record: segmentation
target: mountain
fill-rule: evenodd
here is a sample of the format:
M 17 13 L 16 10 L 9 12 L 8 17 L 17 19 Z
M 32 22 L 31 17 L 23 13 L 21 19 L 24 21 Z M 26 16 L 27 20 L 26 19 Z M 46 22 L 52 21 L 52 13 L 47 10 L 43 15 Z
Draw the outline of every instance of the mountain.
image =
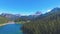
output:
M 29 23 L 25 23 L 22 28 L 23 32 L 29 34 L 60 34 L 60 8 L 57 7 L 53 9 L 49 12 L 45 14 L 40 15 L 34 20 L 33 20 Z
M 20 15 L 18 14 L 14 14 L 16 15 L 12 14 L 2 13 L 1 16 L 5 17 L 11 20 L 14 20 L 20 17 Z
M 38 11 L 34 14 L 37 15 L 41 15 L 42 14 L 41 11 Z
M 40 19 L 41 20 L 46 18 L 51 17 L 58 15 L 60 15 L 60 8 L 57 7 L 53 9 L 49 12 L 44 14 L 39 15 L 36 19 Z
M 40 15 L 42 15 L 41 11 L 37 11 L 35 14 L 27 16 L 28 18 L 28 19 L 32 20 L 36 18 Z

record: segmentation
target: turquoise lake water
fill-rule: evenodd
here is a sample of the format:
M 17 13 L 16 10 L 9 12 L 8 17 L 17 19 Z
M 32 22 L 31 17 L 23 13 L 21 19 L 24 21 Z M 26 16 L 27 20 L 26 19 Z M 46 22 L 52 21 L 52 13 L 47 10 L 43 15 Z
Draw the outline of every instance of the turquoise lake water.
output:
M 10 24 L 0 27 L 0 34 L 22 34 L 24 33 L 20 31 L 23 31 L 21 30 L 22 24 Z

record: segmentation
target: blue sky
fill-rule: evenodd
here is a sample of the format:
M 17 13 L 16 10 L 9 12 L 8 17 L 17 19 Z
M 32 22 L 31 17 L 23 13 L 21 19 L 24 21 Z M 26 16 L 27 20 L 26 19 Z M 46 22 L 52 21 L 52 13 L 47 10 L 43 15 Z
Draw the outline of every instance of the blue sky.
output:
M 51 10 L 52 8 L 56 7 L 60 7 L 60 0 L 0 0 L 0 13 L 6 13 L 19 14 L 28 15 L 36 13 L 38 11 L 42 11 L 40 12 L 44 13 Z

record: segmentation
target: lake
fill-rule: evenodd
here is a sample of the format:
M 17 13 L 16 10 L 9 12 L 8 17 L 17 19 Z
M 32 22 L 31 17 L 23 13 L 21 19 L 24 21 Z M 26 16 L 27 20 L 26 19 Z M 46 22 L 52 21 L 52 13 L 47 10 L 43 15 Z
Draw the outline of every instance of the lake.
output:
M 22 24 L 9 24 L 1 27 L 0 25 L 0 34 L 23 34 L 22 29 L 21 31 Z

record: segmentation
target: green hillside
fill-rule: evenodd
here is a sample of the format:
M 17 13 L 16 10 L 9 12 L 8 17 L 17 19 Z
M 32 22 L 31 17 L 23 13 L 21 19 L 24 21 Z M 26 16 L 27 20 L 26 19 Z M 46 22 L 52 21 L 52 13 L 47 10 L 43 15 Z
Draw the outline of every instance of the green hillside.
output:
M 23 28 L 23 32 L 26 34 L 60 34 L 60 8 L 54 8 L 51 12 L 47 13 L 44 15 L 40 17 L 40 15 L 37 19 L 37 20 L 32 21 L 29 23 L 25 23 L 23 27 L 21 28 Z
M 0 24 L 7 23 L 9 20 L 7 18 L 0 16 Z

